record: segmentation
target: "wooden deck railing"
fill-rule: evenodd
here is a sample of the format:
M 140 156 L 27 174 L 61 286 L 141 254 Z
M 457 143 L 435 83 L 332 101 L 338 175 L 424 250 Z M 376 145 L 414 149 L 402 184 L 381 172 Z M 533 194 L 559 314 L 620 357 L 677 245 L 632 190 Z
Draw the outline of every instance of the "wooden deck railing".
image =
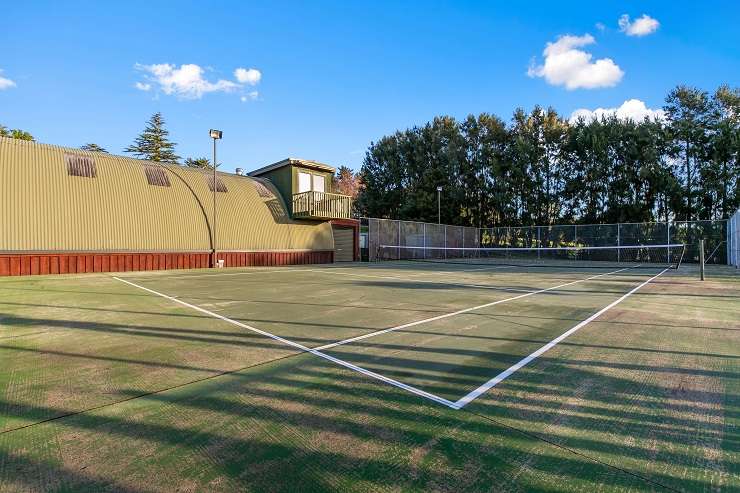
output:
M 311 191 L 293 195 L 293 205 L 292 209 L 293 217 L 298 218 L 327 219 L 347 219 L 351 218 L 352 206 L 352 198 L 349 196 L 331 193 Z

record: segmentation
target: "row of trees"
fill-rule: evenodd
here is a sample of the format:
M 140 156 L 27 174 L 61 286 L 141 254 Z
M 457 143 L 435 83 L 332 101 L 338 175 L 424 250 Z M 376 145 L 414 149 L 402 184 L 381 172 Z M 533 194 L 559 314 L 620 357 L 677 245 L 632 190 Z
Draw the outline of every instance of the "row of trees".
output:
M 188 158 L 181 162 L 181 157 L 175 153 L 176 144 L 169 139 L 169 132 L 166 128 L 165 122 L 161 113 L 157 112 L 150 118 L 141 134 L 136 137 L 133 144 L 127 147 L 124 152 L 129 153 L 140 159 L 159 162 L 179 164 L 190 167 L 203 168 L 211 168 L 211 163 L 209 159 L 204 157 L 196 158 Z M 10 129 L 0 124 L 0 136 L 32 141 L 36 140 L 29 132 L 18 129 Z M 95 143 L 86 143 L 79 148 L 88 151 L 108 153 L 106 149 Z
M 449 116 L 438 117 L 425 125 L 401 131 L 370 144 L 360 174 L 362 186 L 357 202 L 358 212 L 363 215 L 427 221 L 437 220 L 437 187 L 442 185 L 442 221 L 451 224 L 478 226 L 553 224 L 560 222 L 593 223 L 726 218 L 740 206 L 740 89 L 722 86 L 712 94 L 682 85 L 669 92 L 664 104 L 665 119 L 623 120 L 614 116 L 569 122 L 551 108 L 535 107 L 530 113 L 518 108 L 508 124 L 492 114 L 469 115 L 462 123 Z

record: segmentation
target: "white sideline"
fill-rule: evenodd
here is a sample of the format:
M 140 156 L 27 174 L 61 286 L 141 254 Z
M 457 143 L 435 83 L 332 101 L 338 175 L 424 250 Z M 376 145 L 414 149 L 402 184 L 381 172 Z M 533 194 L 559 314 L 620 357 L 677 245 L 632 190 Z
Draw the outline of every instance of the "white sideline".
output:
M 458 409 L 455 403 L 433 394 L 350 363 L 295 342 L 218 314 L 168 295 L 156 291 L 119 277 L 113 276 L 113 278 L 119 281 L 182 305 L 205 314 L 278 341 L 295 348 L 309 353 L 370 377 L 384 382 L 451 408 Z
M 315 348 L 317 350 L 324 350 L 391 332 L 459 315 L 480 309 L 523 298 L 537 294 L 557 289 L 578 283 L 613 274 L 630 269 L 628 267 L 578 280 L 538 290 L 532 291 L 519 295 L 476 306 L 437 316 L 408 323 L 343 340 L 325 345 Z
M 669 269 L 664 269 L 659 273 L 640 284 L 616 300 L 565 332 L 542 347 L 529 355 L 477 388 L 454 403 L 456 409 L 460 409 L 507 378 L 515 372 L 558 344 L 560 342 L 571 335 L 606 312 L 667 271 Z

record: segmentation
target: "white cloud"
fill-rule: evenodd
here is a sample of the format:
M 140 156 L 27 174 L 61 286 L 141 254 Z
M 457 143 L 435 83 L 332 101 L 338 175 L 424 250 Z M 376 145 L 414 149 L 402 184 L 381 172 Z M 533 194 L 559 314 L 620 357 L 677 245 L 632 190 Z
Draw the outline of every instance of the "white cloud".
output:
M 570 121 L 572 123 L 581 118 L 585 120 L 601 119 L 603 117 L 608 117 L 614 115 L 618 118 L 624 120 L 632 120 L 636 122 L 642 121 L 647 117 L 651 119 L 656 118 L 662 120 L 665 118 L 665 112 L 661 109 L 654 109 L 648 108 L 644 102 L 638 99 L 628 99 L 619 108 L 597 108 L 593 110 L 585 109 L 577 109 L 571 114 Z
M 252 91 L 244 95 L 242 95 L 240 99 L 242 103 L 243 102 L 247 102 L 251 100 L 257 100 L 259 96 L 259 92 L 257 91 Z
M 527 74 L 531 77 L 543 77 L 550 85 L 561 85 L 570 90 L 581 88 L 590 89 L 604 87 L 612 87 L 620 82 L 624 74 L 620 67 L 609 58 L 603 58 L 592 61 L 593 55 L 578 48 L 596 43 L 592 35 L 587 34 L 583 36 L 562 35 L 554 42 L 548 42 L 543 52 L 544 64 L 538 66 L 533 63 L 529 68 Z
M 653 33 L 659 28 L 660 24 L 657 20 L 645 14 L 631 22 L 629 15 L 624 14 L 619 18 L 618 23 L 620 30 L 629 36 L 637 36 L 639 37 L 648 35 Z
M 260 82 L 262 75 L 260 71 L 256 69 L 252 68 L 247 69 L 243 68 L 237 68 L 234 72 L 234 76 L 238 82 L 245 84 L 251 85 L 253 86 Z
M 3 77 L 0 74 L 0 90 L 10 89 L 8 88 L 16 87 L 16 83 L 13 80 Z M 0 68 L 0 73 L 2 73 L 2 71 Z
M 162 92 L 168 95 L 174 95 L 182 99 L 200 99 L 205 94 L 215 92 L 230 92 L 240 89 L 240 85 L 234 82 L 222 79 L 212 82 L 207 80 L 203 77 L 205 70 L 197 64 L 184 64 L 179 67 L 169 64 L 158 64 L 148 65 L 136 64 L 135 68 L 148 74 L 148 80 L 158 85 Z
M 597 22 L 595 25 L 596 29 L 597 29 L 600 31 L 604 31 L 606 28 L 606 26 L 601 22 Z
M 135 84 L 135 88 L 144 91 L 149 91 L 151 88 L 151 84 L 147 83 L 137 82 Z

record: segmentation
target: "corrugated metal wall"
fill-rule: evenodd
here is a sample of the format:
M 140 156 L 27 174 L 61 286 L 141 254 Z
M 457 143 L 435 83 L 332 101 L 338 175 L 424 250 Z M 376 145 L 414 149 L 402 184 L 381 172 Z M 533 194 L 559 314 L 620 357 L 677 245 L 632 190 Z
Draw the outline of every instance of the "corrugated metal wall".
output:
M 36 251 L 161 252 L 209 251 L 211 247 L 209 223 L 212 215 L 212 193 L 208 186 L 208 174 L 202 171 L 164 164 L 171 187 L 149 185 L 144 169 L 144 164 L 159 165 L 133 159 L 4 138 L 0 138 L 0 252 Z M 255 181 L 247 177 L 219 173 L 229 192 L 218 193 L 217 246 L 219 250 L 247 251 L 252 250 L 333 250 L 332 227 L 327 223 L 301 223 L 290 220 L 283 201 L 277 191 L 267 183 L 267 187 L 273 194 L 258 193 Z M 69 176 L 64 158 L 65 152 L 95 158 L 96 178 Z

